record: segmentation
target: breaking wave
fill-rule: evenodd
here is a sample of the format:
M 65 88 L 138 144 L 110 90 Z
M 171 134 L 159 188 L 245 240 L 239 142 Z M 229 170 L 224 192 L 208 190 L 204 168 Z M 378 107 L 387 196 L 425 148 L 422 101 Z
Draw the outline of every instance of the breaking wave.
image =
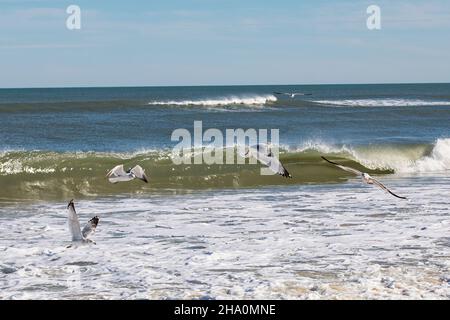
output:
M 426 173 L 441 172 L 450 170 L 450 138 L 439 139 L 433 144 L 378 145 L 363 146 L 355 147 L 343 145 L 344 146 L 335 146 L 320 142 L 313 142 L 309 141 L 298 148 L 294 148 L 291 152 L 295 152 L 304 153 L 310 151 L 315 151 L 321 154 L 334 156 L 354 161 L 368 169 L 375 170 L 385 170 L 397 173 Z
M 2 191 L 2 197 L 15 198 L 44 199 L 48 198 L 63 199 L 74 197 L 85 197 L 126 193 L 171 192 L 187 192 L 198 189 L 235 188 L 290 184 L 341 182 L 350 178 L 349 174 L 333 167 L 322 160 L 320 156 L 324 155 L 341 163 L 374 174 L 416 174 L 421 173 L 450 174 L 450 138 L 438 139 L 434 144 L 402 144 L 398 145 L 336 146 L 325 143 L 309 141 L 296 148 L 290 147 L 280 148 L 280 158 L 294 179 L 287 179 L 277 176 L 260 176 L 259 164 L 203 164 L 199 165 L 189 164 L 175 165 L 172 161 L 171 150 L 143 150 L 129 153 L 83 152 L 9 151 L 0 151 L 0 187 Z M 151 182 L 147 184 L 136 181 L 130 183 L 111 185 L 104 176 L 110 168 L 122 163 L 128 168 L 138 164 L 144 167 Z M 192 157 L 201 156 L 201 152 L 193 152 Z
M 147 104 L 151 105 L 159 105 L 182 106 L 215 106 L 238 105 L 262 105 L 271 102 L 277 101 L 277 98 L 273 95 L 249 95 L 247 96 L 232 96 L 216 98 L 207 99 L 191 100 L 179 100 L 157 101 L 152 101 Z

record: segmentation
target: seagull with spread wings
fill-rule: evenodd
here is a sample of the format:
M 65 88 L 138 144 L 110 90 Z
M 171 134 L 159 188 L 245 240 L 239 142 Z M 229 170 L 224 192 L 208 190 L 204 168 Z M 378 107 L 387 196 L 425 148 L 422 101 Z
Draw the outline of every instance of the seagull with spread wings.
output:
M 108 172 L 107 176 L 106 176 L 111 183 L 116 183 L 126 181 L 130 181 L 136 179 L 136 178 L 148 183 L 148 179 L 145 173 L 145 171 L 141 166 L 137 165 L 135 167 L 131 168 L 126 171 L 124 169 L 123 164 L 119 165 L 118 165 Z
M 333 165 L 340 168 L 341 169 L 354 174 L 361 177 L 364 182 L 368 184 L 374 184 L 376 185 L 385 191 L 398 198 L 403 199 L 408 199 L 405 197 L 397 195 L 391 191 L 385 186 L 381 183 L 372 177 L 367 173 L 345 166 L 329 160 L 326 158 L 322 156 L 322 160 L 323 159 Z
M 80 242 L 95 243 L 94 241 L 89 239 L 89 236 L 93 234 L 95 231 L 99 221 L 99 217 L 96 216 L 89 220 L 82 230 L 81 228 L 75 208 L 74 203 L 72 198 L 67 207 L 68 209 L 68 224 L 70 233 L 72 237 L 72 241 L 76 242 L 78 241 Z
M 310 93 L 293 93 L 277 92 L 273 92 L 274 94 L 279 95 L 287 95 L 291 97 L 292 99 L 296 96 L 300 96 L 313 95 Z
M 278 158 L 274 156 L 269 146 L 261 144 L 257 144 L 256 146 L 246 147 L 245 154 L 243 154 L 243 158 L 248 158 L 253 157 L 262 164 L 268 167 L 274 173 L 282 176 L 288 178 L 286 177 L 292 178 L 291 174 L 288 172 Z

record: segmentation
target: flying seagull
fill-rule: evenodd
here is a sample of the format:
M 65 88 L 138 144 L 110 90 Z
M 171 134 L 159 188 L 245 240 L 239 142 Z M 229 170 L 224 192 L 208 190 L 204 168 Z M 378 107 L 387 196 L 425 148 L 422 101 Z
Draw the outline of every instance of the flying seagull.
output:
M 374 184 L 378 186 L 382 189 L 394 196 L 401 199 L 408 199 L 405 197 L 396 195 L 396 194 L 391 191 L 381 183 L 372 177 L 367 173 L 345 166 L 339 164 L 329 160 L 326 158 L 322 156 L 322 159 L 346 171 L 354 174 L 361 177 L 365 183 L 370 184 Z
M 141 166 L 137 165 L 135 167 L 131 168 L 126 171 L 124 170 L 123 163 L 122 165 L 118 165 L 108 172 L 107 176 L 106 176 L 111 183 L 116 183 L 124 181 L 130 181 L 136 178 L 148 183 L 148 180 L 146 174 L 145 176 L 145 171 Z
M 313 95 L 310 93 L 293 93 L 277 92 L 273 92 L 274 94 L 279 95 L 287 95 L 291 97 L 292 98 L 293 98 L 298 95 L 299 96 Z
M 292 178 L 291 174 L 287 171 L 281 163 L 273 154 L 271 150 L 268 146 L 262 144 L 258 144 L 258 145 L 250 147 L 246 147 L 246 151 L 243 157 L 246 158 L 253 157 L 261 163 L 266 166 L 272 171 L 277 174 L 287 178 L 287 177 Z
M 73 199 L 72 199 L 67 206 L 68 210 L 68 223 L 70 232 L 72 237 L 72 241 L 91 242 L 95 244 L 93 240 L 87 238 L 94 233 L 98 224 L 99 220 L 98 215 L 89 220 L 89 221 L 81 231 L 80 225 L 77 214 L 75 210 Z

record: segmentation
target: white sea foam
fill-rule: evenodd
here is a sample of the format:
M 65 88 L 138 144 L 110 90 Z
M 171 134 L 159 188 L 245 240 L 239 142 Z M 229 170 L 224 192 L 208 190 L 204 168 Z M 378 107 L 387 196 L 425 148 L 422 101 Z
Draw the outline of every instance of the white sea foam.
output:
M 147 104 L 151 105 L 163 105 L 186 106 L 215 106 L 238 105 L 263 105 L 269 102 L 273 102 L 278 101 L 276 97 L 272 95 L 248 95 L 244 96 L 228 96 L 224 97 L 207 99 L 191 100 L 180 100 L 158 101 L 152 101 Z
M 201 298 L 232 299 L 387 299 L 448 299 L 450 295 L 449 279 L 450 273 L 448 229 L 450 225 L 447 202 L 441 200 L 441 195 L 450 193 L 449 177 L 429 181 L 422 177 L 406 179 L 385 176 L 382 181 L 394 190 L 408 196 L 412 200 L 400 201 L 379 189 L 363 185 L 358 181 L 337 185 L 283 187 L 258 190 L 217 191 L 192 195 L 126 199 L 101 199 L 77 202 L 77 208 L 82 224 L 94 215 L 100 215 L 100 223 L 93 237 L 97 245 L 67 248 L 70 238 L 67 228 L 66 203 L 42 203 L 32 206 L 0 207 L 1 232 L 0 299 L 82 299 L 93 298 L 116 299 L 184 299 Z
M 438 139 L 430 155 L 421 158 L 413 163 L 411 167 L 413 172 L 424 172 L 443 171 L 450 170 L 450 139 Z
M 322 104 L 342 106 L 349 106 L 372 107 L 392 107 L 415 106 L 450 106 L 450 101 L 437 101 L 414 99 L 343 99 L 341 100 L 318 100 L 313 102 Z
M 56 171 L 55 168 L 48 168 L 36 167 L 25 165 L 19 160 L 13 160 L 11 159 L 2 163 L 0 161 L 0 174 L 3 175 L 12 175 L 22 173 L 32 174 L 45 173 L 53 173 Z

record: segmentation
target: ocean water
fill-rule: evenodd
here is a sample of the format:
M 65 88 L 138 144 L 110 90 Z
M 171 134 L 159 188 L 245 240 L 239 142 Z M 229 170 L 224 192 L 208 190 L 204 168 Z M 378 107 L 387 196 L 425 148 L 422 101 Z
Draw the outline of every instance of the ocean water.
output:
M 386 85 L 175 87 L 39 89 L 0 89 L 0 298 L 63 298 L 70 299 L 101 298 L 138 299 L 203 298 L 349 299 L 356 298 L 450 298 L 450 209 L 450 84 L 424 84 Z M 224 165 L 174 165 L 171 150 L 177 142 L 170 139 L 173 130 L 183 128 L 193 131 L 194 121 L 203 121 L 203 129 L 279 129 L 281 160 L 293 177 L 261 176 L 256 164 Z M 99 227 L 93 237 L 97 244 L 66 247 L 71 243 L 67 227 L 67 202 L 74 197 L 82 225 L 94 215 L 100 215 Z M 149 185 L 137 181 L 113 185 L 104 178 L 108 170 L 121 163 L 128 167 L 138 163 L 145 168 L 150 180 Z M 398 199 L 322 161 L 321 155 L 370 173 L 407 200 Z M 277 91 L 311 93 L 306 96 L 275 95 Z

